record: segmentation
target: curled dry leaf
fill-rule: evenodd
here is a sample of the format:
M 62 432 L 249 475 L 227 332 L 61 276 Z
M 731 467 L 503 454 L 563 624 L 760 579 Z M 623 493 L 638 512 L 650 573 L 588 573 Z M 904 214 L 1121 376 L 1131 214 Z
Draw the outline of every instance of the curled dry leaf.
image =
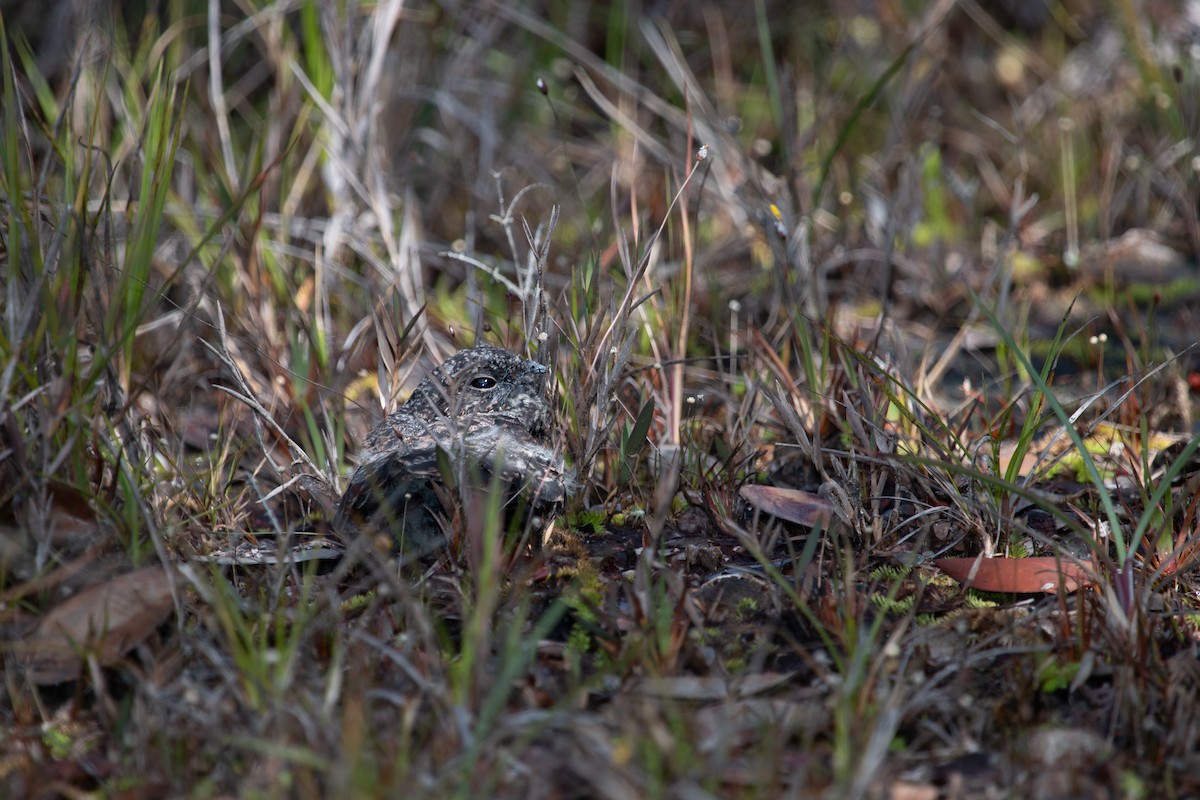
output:
M 993 592 L 1018 593 L 1057 592 L 1061 583 L 1067 593 L 1092 583 L 1092 577 L 1088 570 L 1081 565 L 1053 557 L 1036 557 L 1018 558 L 996 557 L 990 558 L 965 557 L 936 559 L 934 564 L 953 579 L 974 589 Z
M 166 619 L 173 607 L 168 577 L 161 566 L 138 570 L 86 588 L 52 610 L 23 643 L 28 677 L 36 684 L 47 685 L 74 679 L 80 675 L 84 654 L 94 654 L 102 664 L 113 663 L 145 638 Z
M 743 485 L 740 490 L 740 495 L 753 506 L 763 512 L 787 521 L 808 527 L 827 527 L 834 514 L 834 508 L 831 502 L 819 496 L 802 490 L 758 485 Z

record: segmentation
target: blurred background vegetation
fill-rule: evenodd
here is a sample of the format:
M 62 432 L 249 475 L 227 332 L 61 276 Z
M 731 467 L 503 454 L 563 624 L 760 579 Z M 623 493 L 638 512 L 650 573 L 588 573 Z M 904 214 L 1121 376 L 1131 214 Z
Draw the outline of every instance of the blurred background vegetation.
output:
M 363 433 L 429 363 L 481 338 L 519 348 L 555 366 L 563 443 L 583 482 L 571 518 L 622 529 L 644 518 L 649 542 L 685 504 L 730 523 L 738 484 L 789 459 L 754 455 L 778 441 L 813 447 L 797 473 L 849 452 L 876 454 L 888 423 L 944 418 L 948 445 L 933 456 L 972 463 L 957 436 L 1031 438 L 1042 413 L 1021 348 L 1085 390 L 1160 364 L 1163 370 L 1115 403 L 1128 430 L 1193 432 L 1200 230 L 1200 4 L 1153 0 L 785 2 L 441 2 L 270 0 L 0 1 L 2 47 L 0 429 L 0 574 L 11 596 L 36 607 L 49 568 L 118 549 L 135 565 L 206 553 L 221 536 L 319 529 Z M 800 646 L 788 666 L 831 676 L 817 716 L 757 750 L 704 750 L 681 707 L 604 694 L 625 676 L 687 672 L 681 583 L 647 559 L 578 634 L 596 661 L 548 689 L 533 678 L 510 697 L 484 653 L 534 675 L 535 652 L 491 629 L 502 618 L 481 584 L 463 589 L 474 650 L 437 627 L 455 614 L 370 600 L 383 649 L 345 633 L 339 596 L 315 611 L 271 579 L 226 595 L 196 579 L 167 675 L 112 691 L 95 678 L 86 723 L 111 745 L 103 776 L 88 762 L 62 781 L 93 788 L 153 761 L 145 785 L 182 794 L 386 792 L 401 787 L 439 797 L 504 786 L 523 757 L 570 763 L 606 796 L 685 795 L 695 785 L 765 794 L 808 780 L 831 796 L 869 796 L 906 763 L 969 750 L 967 739 L 1011 743 L 1047 709 L 1002 698 L 975 712 L 891 678 L 880 626 L 855 627 L 863 609 L 841 588 L 807 637 L 835 654 L 833 668 Z M 1158 714 L 1152 745 L 1137 737 L 1105 779 L 1158 788 L 1186 775 L 1196 727 L 1165 696 L 1168 671 L 1153 635 L 1129 634 L 1138 644 L 1111 719 Z M 905 535 L 877 529 L 843 551 L 848 587 Z M 7 659 L 9 726 L 31 731 L 41 714 Z M 976 553 L 994 525 L 953 482 L 944 474 Z M 546 705 L 579 713 L 603 694 L 618 720 L 520 717 Z M 998 674 L 1040 698 L 1045 662 L 1025 661 Z M 1066 669 L 1081 670 L 1093 630 L 1080 622 Z M 344 657 L 370 666 L 340 695 Z M 32 610 L 9 610 L 5 625 L 31 624 Z M 1115 633 L 1100 660 L 1129 652 Z M 257 418 L 219 384 L 262 406 Z M 896 380 L 904 397 L 869 393 Z M 519 596 L 503 608 L 536 618 Z

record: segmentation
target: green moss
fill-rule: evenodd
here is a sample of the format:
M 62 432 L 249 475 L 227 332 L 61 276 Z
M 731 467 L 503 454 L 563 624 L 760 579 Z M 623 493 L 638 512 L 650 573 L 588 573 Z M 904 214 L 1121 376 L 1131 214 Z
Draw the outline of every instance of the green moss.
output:
M 1079 670 L 1080 666 L 1078 662 L 1063 663 L 1055 659 L 1050 659 L 1041 666 L 1038 675 L 1041 691 L 1045 694 L 1064 690 L 1070 687 Z
M 906 575 L 905 570 L 900 567 L 892 565 L 882 565 L 872 570 L 869 574 L 870 579 L 877 582 L 893 582 L 901 579 Z
M 566 517 L 566 524 L 571 530 L 596 534 L 605 532 L 605 522 L 606 516 L 603 510 L 593 509 L 582 509 Z
M 580 655 L 587 653 L 592 648 L 592 636 L 582 627 L 577 625 L 572 628 L 567 640 L 566 646 L 569 653 Z
M 735 614 L 740 621 L 744 621 L 758 614 L 760 610 L 760 605 L 753 597 L 743 597 L 738 600 L 735 609 Z
M 1005 595 L 994 593 L 981 591 L 973 589 L 969 589 L 966 596 L 965 602 L 967 607 L 975 609 L 995 608 L 999 607 L 1001 601 L 1005 599 Z
M 911 612 L 915 605 L 915 595 L 911 595 L 903 599 L 899 600 L 888 596 L 884 594 L 875 594 L 870 596 L 872 605 L 888 613 L 899 614 L 905 614 Z
M 624 511 L 612 515 L 611 521 L 614 526 L 620 527 L 624 527 L 635 524 L 643 520 L 646 515 L 645 509 L 641 507 L 635 506 Z
M 42 739 L 43 743 L 47 748 L 55 759 L 62 760 L 68 758 L 71 754 L 72 748 L 74 741 L 68 734 L 61 729 L 56 727 L 49 727 L 43 734 Z
M 375 590 L 366 592 L 354 595 L 344 600 L 341 604 L 341 609 L 343 613 L 348 613 L 363 610 L 368 604 L 374 600 L 377 594 Z

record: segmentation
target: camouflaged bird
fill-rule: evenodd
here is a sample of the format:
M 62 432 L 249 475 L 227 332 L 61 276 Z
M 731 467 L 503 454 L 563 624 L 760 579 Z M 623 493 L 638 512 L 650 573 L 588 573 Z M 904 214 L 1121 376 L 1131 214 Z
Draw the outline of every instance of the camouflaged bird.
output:
M 500 347 L 481 345 L 455 354 L 423 379 L 409 399 L 368 434 L 357 466 L 338 505 L 335 527 L 344 532 L 390 532 L 397 552 L 418 557 L 432 553 L 445 542 L 441 519 L 447 517 L 436 488 L 443 483 L 438 451 L 443 452 L 458 475 L 462 466 L 478 467 L 486 487 L 496 475 L 509 494 L 506 500 L 524 493 L 536 509 L 562 501 L 570 484 L 561 455 L 547 445 L 552 413 L 546 395 L 547 368 Z

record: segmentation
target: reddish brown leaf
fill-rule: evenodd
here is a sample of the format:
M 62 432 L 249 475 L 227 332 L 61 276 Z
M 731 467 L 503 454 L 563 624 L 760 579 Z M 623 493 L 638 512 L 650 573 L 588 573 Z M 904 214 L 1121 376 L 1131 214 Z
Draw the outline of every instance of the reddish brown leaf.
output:
M 899 780 L 893 782 L 888 788 L 887 796 L 893 800 L 936 800 L 940 795 L 939 787 L 926 783 L 919 783 Z
M 60 513 L 91 521 L 96 518 L 87 497 L 75 487 L 59 480 L 51 480 L 48 487 L 53 503 L 53 507 Z
M 162 567 L 151 567 L 132 572 L 86 588 L 55 608 L 47 615 L 24 643 L 28 675 L 34 683 L 46 685 L 74 679 L 80 675 L 83 654 L 93 654 L 104 664 L 113 663 L 145 638 L 166 619 L 173 607 L 167 574 Z
M 757 509 L 778 518 L 808 527 L 826 527 L 833 516 L 834 510 L 831 502 L 814 494 L 800 490 L 758 485 L 745 485 L 740 489 L 741 496 Z
M 970 587 L 984 591 L 1016 593 L 1056 592 L 1061 583 L 1068 593 L 1093 582 L 1088 570 L 1080 565 L 1052 557 L 1039 557 L 1019 558 L 995 557 L 991 558 L 946 558 L 934 560 L 934 564 L 953 579 Z
M 76 488 L 62 482 L 52 481 L 49 485 L 51 501 L 45 522 L 49 540 L 52 544 L 61 545 L 94 540 L 102 534 L 102 530 L 96 520 L 94 512 L 85 496 Z
M 198 450 L 207 450 L 224 437 L 253 435 L 253 426 L 249 410 L 242 404 L 219 393 L 215 396 L 215 402 L 202 402 L 198 400 L 181 414 L 179 431 L 185 443 Z

